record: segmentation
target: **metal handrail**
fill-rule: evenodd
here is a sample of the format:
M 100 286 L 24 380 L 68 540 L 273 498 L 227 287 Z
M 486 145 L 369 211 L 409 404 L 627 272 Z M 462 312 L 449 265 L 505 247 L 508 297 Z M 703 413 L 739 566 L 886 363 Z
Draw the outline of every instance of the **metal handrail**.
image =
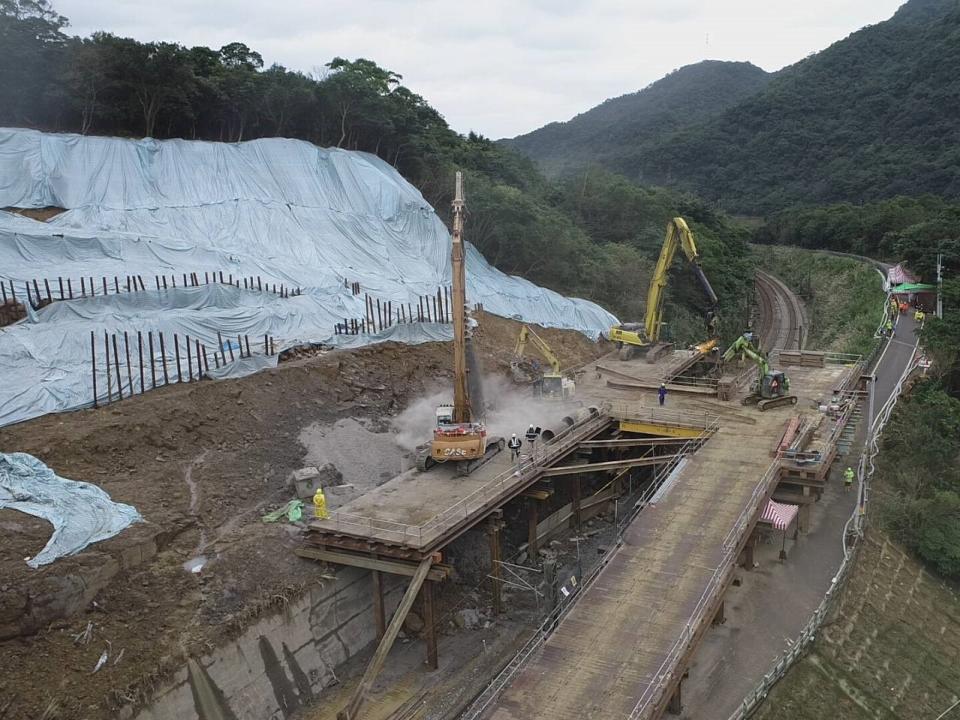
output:
M 705 412 L 696 412 L 652 407 L 625 401 L 617 401 L 610 404 L 608 414 L 615 419 L 622 420 L 642 420 L 664 425 L 668 425 L 715 430 L 719 425 L 719 416 Z

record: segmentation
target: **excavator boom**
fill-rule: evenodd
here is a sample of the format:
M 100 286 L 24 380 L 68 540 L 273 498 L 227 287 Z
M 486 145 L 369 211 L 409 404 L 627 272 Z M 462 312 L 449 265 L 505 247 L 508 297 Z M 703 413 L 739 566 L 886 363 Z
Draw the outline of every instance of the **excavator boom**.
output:
M 525 325 L 521 328 L 514 354 L 514 359 L 518 361 L 522 360 L 528 342 L 532 343 L 537 350 L 549 364 L 553 373 L 559 374 L 561 365 L 559 360 L 545 341 L 540 338 L 529 326 Z
M 523 325 L 519 333 L 511 365 L 511 371 L 516 382 L 534 384 L 534 394 L 544 398 L 566 400 L 574 397 L 576 384 L 573 379 L 562 375 L 560 371 L 561 363 L 548 344 L 527 325 Z M 551 367 L 550 372 L 539 372 L 534 370 L 524 357 L 527 343 L 531 342 Z
M 708 301 L 706 315 L 710 336 L 707 342 L 717 337 L 716 324 L 716 313 L 718 299 L 700 264 L 700 257 L 692 233 L 683 218 L 675 217 L 668 222 L 664 242 L 648 289 L 646 311 L 643 323 L 629 323 L 616 325 L 610 330 L 609 339 L 619 344 L 621 359 L 629 359 L 636 347 L 652 346 L 647 350 L 647 362 L 654 362 L 661 352 L 669 348 L 671 344 L 659 342 L 662 324 L 664 293 L 669 277 L 669 271 L 677 251 L 680 248 L 688 260 Z
M 662 317 L 664 291 L 667 284 L 669 270 L 678 247 L 682 249 L 692 268 L 708 300 L 710 313 L 714 312 L 718 303 L 716 294 L 701 268 L 699 254 L 691 231 L 683 218 L 675 217 L 668 223 L 665 238 L 648 292 L 646 313 L 644 327 L 648 341 L 656 343 L 659 339 Z

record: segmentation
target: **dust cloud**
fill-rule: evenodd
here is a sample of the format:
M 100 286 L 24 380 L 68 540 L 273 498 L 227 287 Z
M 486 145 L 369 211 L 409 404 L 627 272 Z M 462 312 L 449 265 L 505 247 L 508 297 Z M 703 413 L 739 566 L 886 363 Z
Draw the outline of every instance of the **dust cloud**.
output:
M 483 390 L 487 406 L 484 416 L 477 418 L 484 421 L 490 434 L 508 437 L 515 432 L 521 439 L 530 424 L 544 428 L 559 428 L 561 418 L 574 412 L 580 406 L 576 403 L 538 400 L 532 397 L 530 386 L 515 384 L 501 376 L 488 376 L 483 379 Z M 410 452 L 429 440 L 435 423 L 435 410 L 438 405 L 452 403 L 452 388 L 446 387 L 415 400 L 393 420 L 392 426 L 395 432 L 395 440 L 400 447 Z

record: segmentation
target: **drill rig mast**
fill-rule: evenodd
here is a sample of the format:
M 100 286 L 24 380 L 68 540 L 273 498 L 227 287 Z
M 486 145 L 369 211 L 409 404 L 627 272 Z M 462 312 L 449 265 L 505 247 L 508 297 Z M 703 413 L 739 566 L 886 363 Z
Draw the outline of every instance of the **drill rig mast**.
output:
M 466 256 L 463 235 L 465 204 L 463 193 L 462 173 L 458 171 L 456 177 L 455 196 L 453 202 L 453 225 L 451 255 L 452 275 L 452 295 L 454 335 L 454 405 L 441 405 L 436 412 L 436 424 L 431 442 L 418 448 L 417 466 L 423 472 L 439 462 L 456 462 L 458 474 L 467 475 L 505 447 L 503 438 L 488 435 L 485 425 L 476 419 L 475 410 L 471 403 L 470 372 L 468 365 L 473 366 L 475 375 L 476 361 L 472 362 L 472 330 L 476 323 L 467 313 L 465 263 Z M 479 376 L 473 384 L 478 388 L 474 394 L 479 406 Z

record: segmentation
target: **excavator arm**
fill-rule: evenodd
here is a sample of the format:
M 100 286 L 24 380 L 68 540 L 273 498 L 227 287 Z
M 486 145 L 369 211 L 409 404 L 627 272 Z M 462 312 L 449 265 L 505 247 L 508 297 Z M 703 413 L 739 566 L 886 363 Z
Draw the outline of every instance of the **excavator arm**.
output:
M 754 348 L 751 342 L 745 336 L 740 336 L 727 350 L 723 355 L 723 359 L 726 363 L 738 355 L 744 356 L 752 361 L 756 365 L 761 376 L 766 375 L 770 370 L 769 363 L 762 353 Z
M 667 285 L 669 270 L 678 248 L 682 249 L 692 268 L 708 300 L 708 312 L 711 320 L 718 304 L 718 298 L 700 266 L 700 257 L 691 231 L 683 218 L 675 217 L 668 223 L 665 238 L 648 291 L 647 306 L 644 328 L 648 342 L 658 342 L 662 320 L 664 292 Z
M 551 367 L 553 373 L 560 374 L 560 362 L 546 342 L 541 338 L 528 326 L 524 325 L 521 329 L 515 349 L 514 356 L 515 361 L 521 361 L 524 355 L 527 343 L 530 341 Z

